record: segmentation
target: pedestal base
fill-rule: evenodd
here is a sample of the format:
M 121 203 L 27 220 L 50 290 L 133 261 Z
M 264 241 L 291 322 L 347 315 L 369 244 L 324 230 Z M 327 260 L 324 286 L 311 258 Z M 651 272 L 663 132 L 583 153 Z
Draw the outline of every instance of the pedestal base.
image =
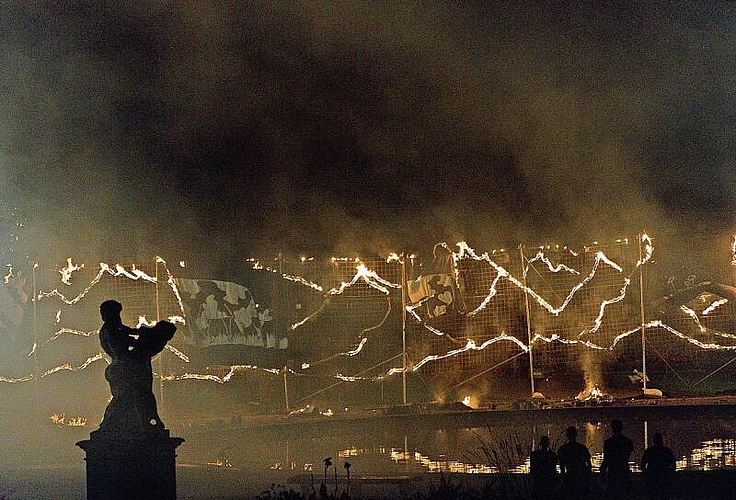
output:
M 89 439 L 75 443 L 86 452 L 87 500 L 176 500 L 175 449 L 185 440 L 181 438 L 170 438 L 167 430 L 160 434 L 140 439 L 122 439 L 101 435 L 97 432 L 92 432 Z

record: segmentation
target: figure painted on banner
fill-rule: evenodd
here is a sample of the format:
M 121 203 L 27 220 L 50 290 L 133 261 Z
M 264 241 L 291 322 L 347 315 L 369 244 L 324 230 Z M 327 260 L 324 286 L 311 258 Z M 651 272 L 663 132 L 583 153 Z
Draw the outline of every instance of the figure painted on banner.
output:
M 566 429 L 566 434 L 568 441 L 559 448 L 557 452 L 560 466 L 562 482 L 561 481 L 560 498 L 572 500 L 581 500 L 589 498 L 590 494 L 591 472 L 592 468 L 590 452 L 586 446 L 577 442 L 577 430 L 573 425 Z
M 619 419 L 614 419 L 611 423 L 611 428 L 613 435 L 604 441 L 604 455 L 600 470 L 604 479 L 607 498 L 612 499 L 628 498 L 630 494 L 630 487 L 631 483 L 629 461 L 630 456 L 633 451 L 633 443 L 631 439 L 623 435 L 623 423 Z
M 655 433 L 653 436 L 653 445 L 646 449 L 642 457 L 640 467 L 643 473 L 647 487 L 647 491 L 650 499 L 655 500 L 668 500 L 671 498 L 672 484 L 676 468 L 676 463 L 674 454 L 670 448 L 664 446 L 662 433 Z
M 557 466 L 558 458 L 556 453 L 551 450 L 548 436 L 545 435 L 540 437 L 538 449 L 532 452 L 530 458 L 530 471 L 533 483 L 533 498 L 537 500 L 552 499 L 555 493 L 557 486 Z
M 100 332 L 100 344 L 112 361 L 105 371 L 105 377 L 111 387 L 112 399 L 107 408 L 99 428 L 100 433 L 132 438 L 145 434 L 161 432 L 165 429 L 158 414 L 155 397 L 152 391 L 153 377 L 151 358 L 162 351 L 168 341 L 172 339 L 176 329 L 174 325 L 166 321 L 160 321 L 152 327 L 131 328 L 123 324 L 121 318 L 122 304 L 113 300 L 107 300 L 100 305 L 100 312 L 103 322 Z

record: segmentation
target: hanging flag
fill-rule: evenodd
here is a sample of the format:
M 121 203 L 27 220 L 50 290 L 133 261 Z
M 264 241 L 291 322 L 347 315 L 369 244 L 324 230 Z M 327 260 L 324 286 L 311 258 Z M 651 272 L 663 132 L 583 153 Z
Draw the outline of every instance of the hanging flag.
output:
M 0 336 L 8 335 L 13 336 L 20 328 L 25 316 L 25 311 L 30 303 L 28 294 L 24 291 L 27 284 L 25 278 L 19 275 L 13 274 L 12 268 L 5 277 L 0 277 Z
M 284 349 L 288 346 L 288 338 L 278 338 L 274 328 L 273 311 L 269 308 L 261 308 L 247 287 L 236 283 L 214 280 L 177 279 L 177 284 L 180 291 L 186 316 L 186 326 L 183 330 L 181 338 L 185 341 L 201 347 L 224 344 L 238 344 L 258 347 Z
M 439 316 L 444 314 L 450 309 L 454 308 L 456 293 L 456 288 L 454 280 L 449 274 L 432 274 L 421 276 L 407 283 L 407 293 L 411 303 L 415 305 L 420 303 L 425 306 L 427 314 L 430 318 Z

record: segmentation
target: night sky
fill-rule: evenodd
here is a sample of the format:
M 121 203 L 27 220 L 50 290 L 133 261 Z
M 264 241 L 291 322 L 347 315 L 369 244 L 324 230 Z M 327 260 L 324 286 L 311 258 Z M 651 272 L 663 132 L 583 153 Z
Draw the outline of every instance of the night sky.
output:
M 176 262 L 184 260 L 212 275 L 222 274 L 247 257 L 291 253 L 351 255 L 409 250 L 428 253 L 436 242 L 465 240 L 481 251 L 522 243 L 583 243 L 647 231 L 691 251 L 704 236 L 725 244 L 736 230 L 736 7 L 731 2 L 556 2 L 545 7 L 520 7 L 520 2 L 288 2 L 136 2 L 121 8 L 101 2 L 68 6 L 31 2 L 3 3 L 0 24 L 0 202 L 21 207 L 33 232 L 33 251 L 61 262 L 68 255 L 97 259 L 149 258 L 157 254 Z

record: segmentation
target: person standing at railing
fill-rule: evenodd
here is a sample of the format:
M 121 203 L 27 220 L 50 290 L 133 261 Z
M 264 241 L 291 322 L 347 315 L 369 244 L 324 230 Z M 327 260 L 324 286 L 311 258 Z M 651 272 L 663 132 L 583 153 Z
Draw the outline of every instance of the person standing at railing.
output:
M 533 485 L 533 499 L 538 500 L 552 499 L 555 493 L 558 481 L 557 466 L 558 458 L 556 453 L 550 449 L 549 438 L 545 435 L 540 438 L 538 449 L 532 452 L 530 458 L 530 473 L 532 477 Z
M 623 423 L 619 419 L 614 419 L 611 423 L 611 427 L 613 435 L 605 440 L 604 445 L 604 457 L 600 469 L 605 482 L 606 497 L 612 500 L 616 499 L 629 498 L 631 487 L 631 481 L 629 463 L 629 459 L 633 450 L 633 444 L 631 439 L 623 435 Z
M 568 442 L 564 444 L 558 449 L 557 453 L 560 465 L 562 481 L 560 491 L 560 497 L 569 500 L 583 500 L 589 498 L 590 494 L 591 473 L 592 469 L 591 458 L 590 452 L 586 446 L 577 442 L 577 429 L 573 426 L 569 426 L 566 431 Z
M 650 499 L 655 500 L 669 500 L 672 489 L 672 483 L 676 467 L 676 462 L 672 450 L 663 444 L 663 437 L 661 433 L 655 433 L 653 436 L 653 445 L 646 449 L 642 457 L 640 467 L 644 475 L 648 494 Z

